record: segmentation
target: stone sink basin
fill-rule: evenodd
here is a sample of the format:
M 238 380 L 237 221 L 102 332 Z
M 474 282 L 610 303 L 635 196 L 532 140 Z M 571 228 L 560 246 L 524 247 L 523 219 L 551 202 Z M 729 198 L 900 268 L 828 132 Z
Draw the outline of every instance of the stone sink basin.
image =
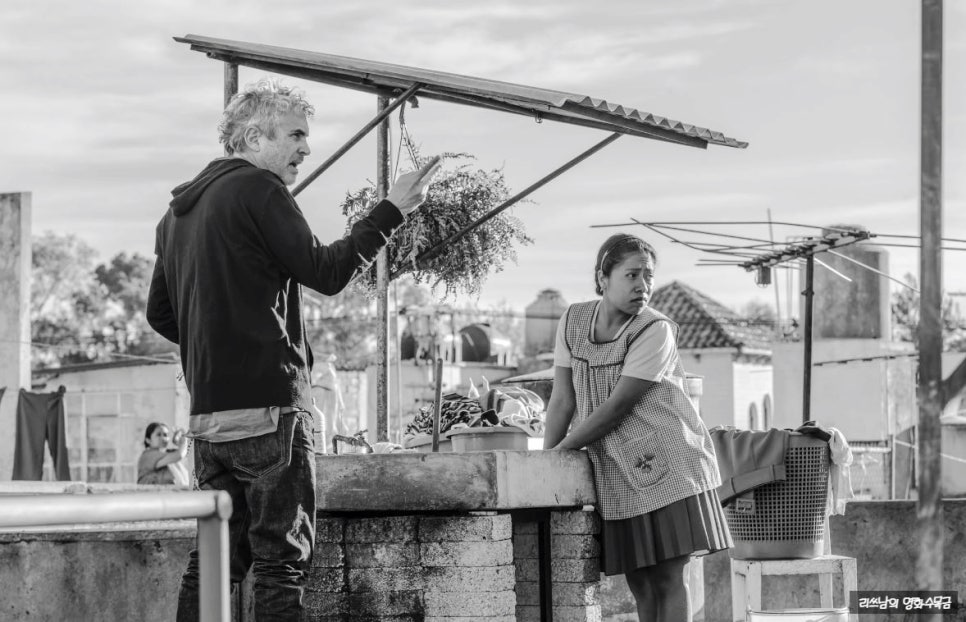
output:
M 410 453 L 321 455 L 317 457 L 317 493 L 318 510 L 323 512 L 440 511 L 482 511 L 558 507 L 577 507 L 597 503 L 589 461 L 584 451 L 509 451 L 495 450 L 458 453 Z

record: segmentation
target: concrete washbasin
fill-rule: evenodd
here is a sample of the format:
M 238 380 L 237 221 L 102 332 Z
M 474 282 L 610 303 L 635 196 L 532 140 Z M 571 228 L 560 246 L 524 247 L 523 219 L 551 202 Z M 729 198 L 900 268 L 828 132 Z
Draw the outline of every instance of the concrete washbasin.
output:
M 321 455 L 317 457 L 317 499 L 319 512 L 438 511 L 475 511 L 559 507 L 576 507 L 597 503 L 588 457 L 584 451 L 509 451 L 496 450 L 459 453 L 406 453 Z

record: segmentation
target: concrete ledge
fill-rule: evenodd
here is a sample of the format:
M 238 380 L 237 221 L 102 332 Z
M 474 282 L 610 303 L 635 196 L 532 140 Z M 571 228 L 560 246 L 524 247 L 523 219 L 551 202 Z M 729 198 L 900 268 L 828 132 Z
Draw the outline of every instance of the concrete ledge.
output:
M 129 523 L 116 523 L 24 528 L 0 530 L 0 543 L 23 542 L 88 542 L 101 541 L 108 542 L 180 539 L 195 539 L 197 532 L 196 521 L 160 521 Z
M 487 451 L 460 453 L 415 453 L 320 455 L 317 460 L 319 510 L 326 512 L 413 512 L 502 510 L 553 507 L 577 507 L 594 504 L 596 500 L 589 459 L 583 451 Z
M 0 495 L 12 494 L 16 495 L 33 494 L 97 494 L 108 493 L 137 492 L 191 490 L 186 486 L 156 485 L 141 485 L 129 483 L 92 483 L 81 481 L 25 481 L 16 480 L 0 482 Z

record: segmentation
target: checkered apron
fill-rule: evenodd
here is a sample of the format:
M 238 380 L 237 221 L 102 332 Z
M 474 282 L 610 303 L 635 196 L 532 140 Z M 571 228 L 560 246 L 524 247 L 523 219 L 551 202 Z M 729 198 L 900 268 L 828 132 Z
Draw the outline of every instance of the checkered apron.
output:
M 673 372 L 647 391 L 616 428 L 588 447 L 598 495 L 598 509 L 605 520 L 619 520 L 648 513 L 690 496 L 715 488 L 721 483 L 710 435 L 685 390 L 685 373 L 676 352 Z M 612 342 L 593 343 L 590 339 L 595 301 L 571 305 L 567 312 L 566 337 L 571 353 L 571 363 L 577 407 L 573 425 L 579 424 L 607 399 L 619 379 L 627 352 L 633 341 L 655 322 L 669 322 L 676 337 L 677 325 L 663 315 L 647 307 Z

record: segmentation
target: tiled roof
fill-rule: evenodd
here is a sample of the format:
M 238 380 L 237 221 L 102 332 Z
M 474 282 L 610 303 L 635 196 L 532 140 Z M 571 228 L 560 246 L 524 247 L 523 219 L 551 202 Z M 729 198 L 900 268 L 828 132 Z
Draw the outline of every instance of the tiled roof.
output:
M 773 332 L 766 326 L 757 325 L 697 290 L 679 281 L 674 281 L 655 290 L 648 305 L 666 315 L 679 325 L 678 345 L 679 349 L 725 348 L 745 348 L 770 351 Z

